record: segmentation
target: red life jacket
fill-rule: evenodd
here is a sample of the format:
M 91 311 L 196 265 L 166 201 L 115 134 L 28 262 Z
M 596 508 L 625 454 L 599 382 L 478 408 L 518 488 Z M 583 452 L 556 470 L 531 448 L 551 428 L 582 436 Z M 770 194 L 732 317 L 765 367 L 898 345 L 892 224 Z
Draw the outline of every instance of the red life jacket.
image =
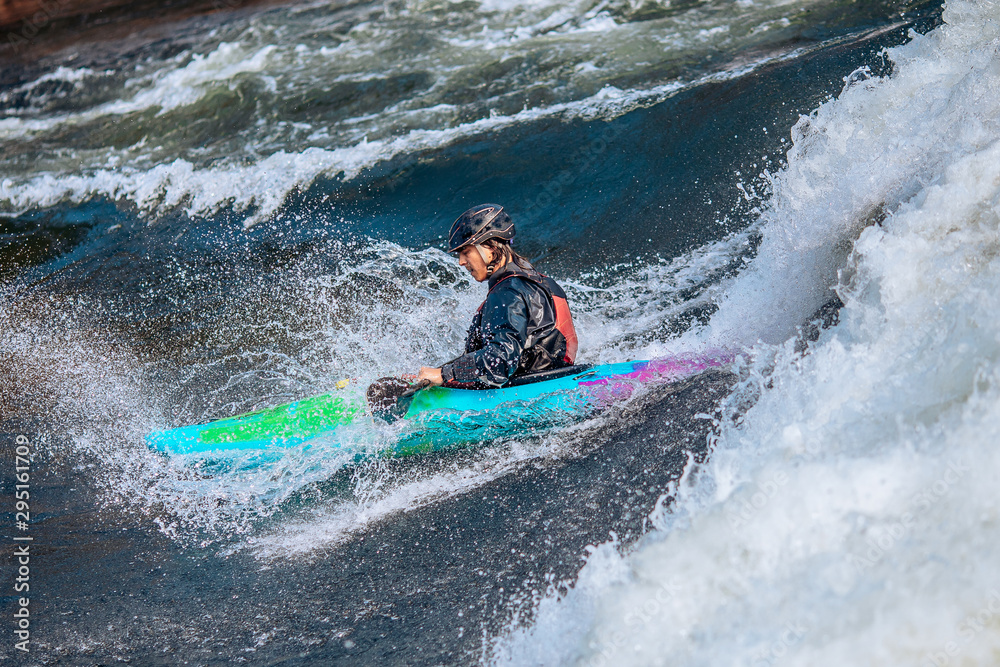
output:
M 507 279 L 515 277 L 520 277 L 542 288 L 549 298 L 555 314 L 555 328 L 565 340 L 565 354 L 563 360 L 567 365 L 572 365 L 575 361 L 578 348 L 578 338 L 564 290 L 552 279 L 538 272 L 528 272 L 515 265 L 509 268 L 508 273 L 490 287 L 490 292 Z M 485 304 L 485 300 L 478 309 L 480 312 Z

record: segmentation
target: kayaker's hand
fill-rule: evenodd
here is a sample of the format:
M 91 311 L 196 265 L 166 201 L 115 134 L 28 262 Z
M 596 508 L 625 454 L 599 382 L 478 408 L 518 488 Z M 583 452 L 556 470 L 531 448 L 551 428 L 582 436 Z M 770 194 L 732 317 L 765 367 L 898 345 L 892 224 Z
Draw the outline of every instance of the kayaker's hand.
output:
M 443 380 L 441 368 L 421 367 L 416 379 L 418 380 L 427 380 L 431 385 L 439 386 L 443 384 Z

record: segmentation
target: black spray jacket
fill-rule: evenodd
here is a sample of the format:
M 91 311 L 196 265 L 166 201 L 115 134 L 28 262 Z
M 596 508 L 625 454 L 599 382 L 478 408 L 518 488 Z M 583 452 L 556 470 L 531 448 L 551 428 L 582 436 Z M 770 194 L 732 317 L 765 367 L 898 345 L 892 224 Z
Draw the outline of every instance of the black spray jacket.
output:
M 556 282 L 532 269 L 523 269 L 510 262 L 490 276 L 488 296 L 474 317 L 466 339 L 465 354 L 442 366 L 442 374 L 446 387 L 479 388 L 499 387 L 515 376 L 572 365 L 577 352 L 577 338 L 565 294 Z

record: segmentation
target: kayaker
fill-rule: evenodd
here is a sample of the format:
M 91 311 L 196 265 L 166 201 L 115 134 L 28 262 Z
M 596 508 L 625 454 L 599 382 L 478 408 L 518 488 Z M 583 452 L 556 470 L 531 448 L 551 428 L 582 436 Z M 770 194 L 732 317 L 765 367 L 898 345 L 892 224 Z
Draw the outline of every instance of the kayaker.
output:
M 432 384 L 460 388 L 497 388 L 516 377 L 572 365 L 576 357 L 578 341 L 565 293 L 555 281 L 535 270 L 527 260 L 512 250 L 511 243 L 515 234 L 514 223 L 501 205 L 487 203 L 467 209 L 453 224 L 448 237 L 449 252 L 457 253 L 460 264 L 479 282 L 488 281 L 489 292 L 474 316 L 466 338 L 465 353 L 440 367 L 422 367 L 417 377 Z

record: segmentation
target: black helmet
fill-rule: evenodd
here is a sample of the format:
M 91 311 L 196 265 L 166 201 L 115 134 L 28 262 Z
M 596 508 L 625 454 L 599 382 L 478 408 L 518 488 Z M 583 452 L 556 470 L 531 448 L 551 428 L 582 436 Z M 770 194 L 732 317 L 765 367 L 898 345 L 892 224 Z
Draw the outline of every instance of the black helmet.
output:
M 480 244 L 489 239 L 496 238 L 511 241 L 515 234 L 514 224 L 501 205 L 486 203 L 471 208 L 466 211 L 453 223 L 448 237 L 449 252 L 455 252 L 467 246 Z

